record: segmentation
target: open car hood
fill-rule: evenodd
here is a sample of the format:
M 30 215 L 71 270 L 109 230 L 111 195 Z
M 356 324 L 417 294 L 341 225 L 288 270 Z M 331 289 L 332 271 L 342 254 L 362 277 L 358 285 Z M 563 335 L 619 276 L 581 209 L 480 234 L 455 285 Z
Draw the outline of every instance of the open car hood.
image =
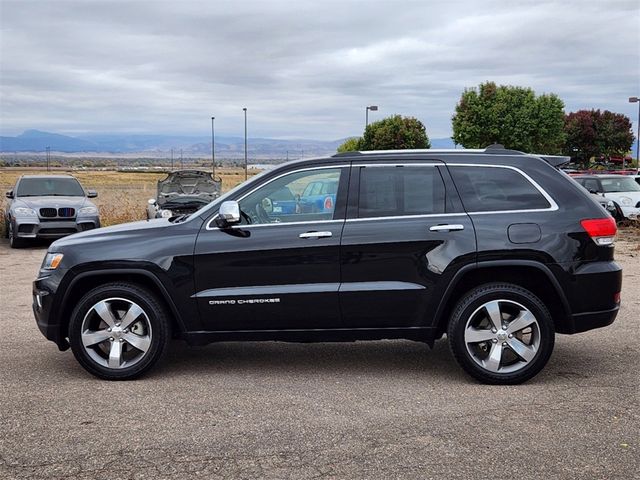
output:
M 222 183 L 220 178 L 214 179 L 209 172 L 194 170 L 182 170 L 169 173 L 165 179 L 158 181 L 157 192 L 157 204 L 162 207 L 165 203 L 169 202 L 178 197 L 192 197 L 201 199 L 209 202 L 220 196 Z

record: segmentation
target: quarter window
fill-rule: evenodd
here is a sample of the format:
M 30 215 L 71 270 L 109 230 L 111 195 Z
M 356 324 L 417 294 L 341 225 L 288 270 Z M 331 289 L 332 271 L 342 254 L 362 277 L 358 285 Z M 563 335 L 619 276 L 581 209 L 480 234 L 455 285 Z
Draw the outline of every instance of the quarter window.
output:
M 398 166 L 396 167 L 361 167 L 360 172 L 360 182 L 358 216 L 363 218 L 431 214 L 445 213 L 445 187 L 439 171 L 436 167 L 426 167 Z
M 536 187 L 522 175 L 513 169 L 497 167 L 451 166 L 450 170 L 466 210 L 470 212 L 481 212 L 544 209 L 552 207 L 548 201 Z
M 267 224 L 276 223 L 333 220 L 336 205 L 338 186 L 341 176 L 341 168 L 334 169 L 321 169 L 293 172 L 270 182 L 257 189 L 239 202 L 244 224 Z

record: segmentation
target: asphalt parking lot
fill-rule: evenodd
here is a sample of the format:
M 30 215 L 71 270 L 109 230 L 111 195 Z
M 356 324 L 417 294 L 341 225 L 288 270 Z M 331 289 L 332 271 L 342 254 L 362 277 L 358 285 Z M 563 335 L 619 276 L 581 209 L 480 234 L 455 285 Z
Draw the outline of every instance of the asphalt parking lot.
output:
M 558 336 L 554 354 L 543 372 L 524 386 L 492 387 L 476 384 L 457 367 L 444 340 L 433 348 L 407 341 L 360 342 L 349 344 L 228 343 L 192 348 L 176 341 L 164 362 L 143 379 L 129 382 L 107 382 L 94 379 L 77 364 L 70 351 L 61 353 L 38 332 L 31 311 L 31 285 L 47 246 L 10 250 L 4 239 L 0 245 L 0 404 L 0 478 L 77 478 L 82 479 L 189 478 L 435 478 L 533 478 L 632 479 L 640 469 L 640 250 L 630 242 L 619 242 L 617 256 L 624 269 L 623 306 L 616 322 L 610 327 L 575 336 Z

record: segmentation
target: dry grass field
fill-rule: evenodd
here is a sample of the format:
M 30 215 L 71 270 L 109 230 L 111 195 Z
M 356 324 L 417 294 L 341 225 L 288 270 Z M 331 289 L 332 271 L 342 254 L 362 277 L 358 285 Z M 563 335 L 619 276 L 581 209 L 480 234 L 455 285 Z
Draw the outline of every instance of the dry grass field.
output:
M 146 206 L 148 199 L 155 198 L 156 194 L 157 181 L 165 177 L 166 173 L 150 172 L 126 172 L 89 170 L 85 171 L 57 170 L 49 173 L 68 173 L 73 175 L 80 181 L 84 188 L 98 191 L 98 197 L 93 200 L 99 207 L 103 226 L 145 219 Z M 25 174 L 46 174 L 45 170 L 4 168 L 0 170 L 0 190 L 2 197 L 2 207 L 0 213 L 0 233 L 4 236 L 4 211 L 7 200 L 4 196 L 4 192 L 12 189 L 18 177 Z M 244 170 L 240 168 L 219 168 L 216 172 L 223 180 L 223 193 L 244 181 Z M 633 224 L 620 225 L 619 238 L 637 245 L 636 249 L 640 252 L 640 221 Z M 249 177 L 260 172 L 255 169 L 249 169 Z
M 148 199 L 156 197 L 157 180 L 165 178 L 166 173 L 146 172 L 86 171 L 70 171 L 56 170 L 53 174 L 66 173 L 74 175 L 81 183 L 86 190 L 94 190 L 98 191 L 98 196 L 94 201 L 100 209 L 101 221 L 104 226 L 145 219 L 145 212 Z M 0 169 L 0 190 L 2 194 L 2 213 L 0 213 L 0 229 L 4 235 L 4 208 L 6 204 L 4 193 L 12 188 L 19 177 L 26 174 L 46 174 L 45 170 L 9 169 Z M 223 179 L 223 193 L 244 181 L 244 170 L 240 168 L 219 168 L 215 173 Z M 257 174 L 260 170 L 250 169 L 249 176 Z

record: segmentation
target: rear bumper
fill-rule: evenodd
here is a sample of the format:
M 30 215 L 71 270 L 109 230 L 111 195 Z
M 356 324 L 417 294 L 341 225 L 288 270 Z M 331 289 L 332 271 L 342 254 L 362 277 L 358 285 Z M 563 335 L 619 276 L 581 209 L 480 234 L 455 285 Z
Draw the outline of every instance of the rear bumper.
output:
M 566 288 L 566 294 L 571 313 L 561 327 L 557 329 L 558 333 L 578 333 L 610 325 L 616 319 L 620 306 L 620 294 L 622 286 L 622 268 L 614 261 L 599 261 L 585 263 L 569 270 L 561 283 Z
M 619 310 L 619 305 L 614 308 L 608 310 L 575 314 L 571 316 L 571 324 L 569 330 L 571 330 L 563 333 L 578 333 L 610 325 L 614 322 Z

